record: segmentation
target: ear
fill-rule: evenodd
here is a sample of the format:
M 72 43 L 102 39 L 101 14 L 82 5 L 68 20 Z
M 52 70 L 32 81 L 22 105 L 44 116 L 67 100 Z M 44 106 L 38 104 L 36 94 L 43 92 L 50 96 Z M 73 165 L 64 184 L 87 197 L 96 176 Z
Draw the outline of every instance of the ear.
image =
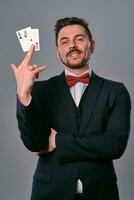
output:
M 90 46 L 91 53 L 93 53 L 96 47 L 96 43 L 95 40 L 92 40 L 91 47 Z

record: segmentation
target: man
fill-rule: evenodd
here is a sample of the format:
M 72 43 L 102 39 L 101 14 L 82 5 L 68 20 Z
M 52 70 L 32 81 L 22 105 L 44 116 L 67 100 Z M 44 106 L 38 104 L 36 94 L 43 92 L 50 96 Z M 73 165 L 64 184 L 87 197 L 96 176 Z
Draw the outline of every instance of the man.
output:
M 57 54 L 64 65 L 65 70 L 62 74 L 54 77 L 46 81 L 40 81 L 34 82 L 39 73 L 47 68 L 43 66 L 30 65 L 34 50 L 34 46 L 32 46 L 22 62 L 18 67 L 14 64 L 11 65 L 17 81 L 17 92 L 18 96 L 17 103 L 17 116 L 19 128 L 23 142 L 30 151 L 38 152 L 39 158 L 36 170 L 33 179 L 33 186 L 31 200 L 88 200 L 119 200 L 119 196 L 116 181 L 117 180 L 112 160 L 120 158 L 124 151 L 127 143 L 130 127 L 130 98 L 127 90 L 123 84 L 113 81 L 107 80 L 96 75 L 92 70 L 89 64 L 90 58 L 95 49 L 95 42 L 85 20 L 74 17 L 69 17 L 58 20 L 55 27 Z

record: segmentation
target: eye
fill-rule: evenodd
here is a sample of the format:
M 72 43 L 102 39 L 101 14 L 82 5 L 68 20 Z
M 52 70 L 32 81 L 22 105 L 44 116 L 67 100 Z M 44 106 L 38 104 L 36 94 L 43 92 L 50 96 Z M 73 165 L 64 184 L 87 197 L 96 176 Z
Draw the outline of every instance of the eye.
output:
M 64 45 L 68 43 L 68 40 L 65 39 L 61 41 L 61 44 Z
M 77 36 L 76 41 L 81 42 L 85 41 L 84 40 L 84 38 L 80 36 L 81 37 L 78 37 Z

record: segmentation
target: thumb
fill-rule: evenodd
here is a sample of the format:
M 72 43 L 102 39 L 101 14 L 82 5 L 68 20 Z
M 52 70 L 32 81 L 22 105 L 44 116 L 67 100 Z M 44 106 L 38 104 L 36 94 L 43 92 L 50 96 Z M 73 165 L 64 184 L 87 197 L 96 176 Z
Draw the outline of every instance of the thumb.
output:
M 13 72 L 14 72 L 15 76 L 16 75 L 17 69 L 17 65 L 15 64 L 10 64 L 11 67 Z

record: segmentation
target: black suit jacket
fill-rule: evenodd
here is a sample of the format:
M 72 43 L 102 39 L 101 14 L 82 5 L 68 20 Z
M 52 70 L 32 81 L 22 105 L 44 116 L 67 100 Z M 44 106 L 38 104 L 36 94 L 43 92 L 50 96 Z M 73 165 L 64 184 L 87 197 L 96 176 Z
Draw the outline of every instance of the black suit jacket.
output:
M 73 105 L 71 95 L 65 79 L 64 71 L 61 75 L 52 78 L 46 81 L 35 82 L 32 92 L 32 100 L 29 106 L 25 107 L 17 100 L 17 116 L 19 129 L 21 133 L 21 137 L 26 147 L 31 151 L 38 152 L 48 146 L 48 138 L 52 128 L 57 131 L 56 140 L 56 150 L 53 152 L 39 157 L 37 167 L 34 176 L 32 196 L 31 200 L 71 200 L 75 192 L 77 179 L 80 178 L 83 184 L 84 192 L 88 194 L 93 185 L 98 182 L 111 181 L 116 181 L 116 176 L 113 165 L 113 160 L 120 158 L 124 151 L 127 143 L 130 127 L 130 98 L 127 90 L 123 84 L 105 79 L 98 76 L 94 73 L 92 73 L 91 82 L 88 89 L 82 116 L 80 131 L 78 133 Z

